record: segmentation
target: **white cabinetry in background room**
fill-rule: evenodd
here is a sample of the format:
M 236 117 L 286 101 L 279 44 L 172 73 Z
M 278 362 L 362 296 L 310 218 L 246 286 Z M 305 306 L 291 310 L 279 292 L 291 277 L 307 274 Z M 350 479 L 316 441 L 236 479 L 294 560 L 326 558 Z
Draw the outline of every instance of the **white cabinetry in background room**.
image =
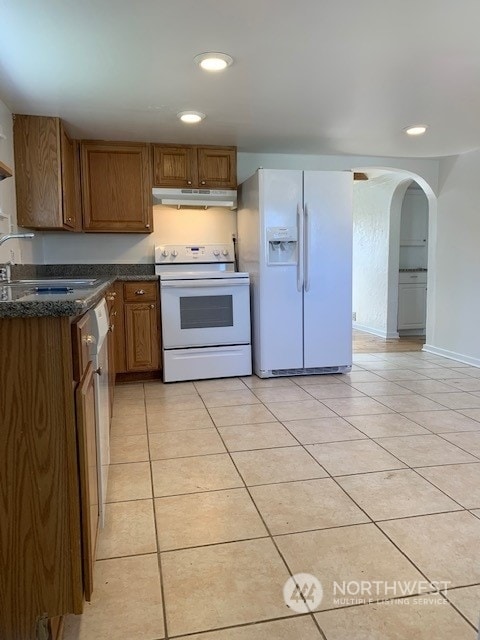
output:
M 398 321 L 398 330 L 424 330 L 426 323 L 427 272 L 400 272 L 399 277 Z
M 400 244 L 404 246 L 423 246 L 427 244 L 428 230 L 428 201 L 423 191 L 419 189 L 414 189 L 410 188 L 406 193 L 403 202 L 401 216 Z

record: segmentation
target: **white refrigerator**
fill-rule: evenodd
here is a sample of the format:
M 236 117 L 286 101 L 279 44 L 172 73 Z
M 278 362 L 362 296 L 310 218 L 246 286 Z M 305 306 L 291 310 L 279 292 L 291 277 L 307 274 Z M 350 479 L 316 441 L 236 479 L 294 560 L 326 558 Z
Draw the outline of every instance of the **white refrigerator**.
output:
M 252 318 L 254 371 L 260 377 L 325 373 L 344 373 L 351 370 L 352 360 L 352 210 L 353 173 L 345 171 L 259 170 L 239 187 L 238 226 L 238 253 L 240 270 L 249 272 L 252 285 Z

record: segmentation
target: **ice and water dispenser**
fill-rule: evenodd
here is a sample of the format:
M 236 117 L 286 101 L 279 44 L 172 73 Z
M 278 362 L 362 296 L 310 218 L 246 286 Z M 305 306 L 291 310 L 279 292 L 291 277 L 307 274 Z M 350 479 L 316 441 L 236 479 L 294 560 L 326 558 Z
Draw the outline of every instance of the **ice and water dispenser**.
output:
M 297 246 L 298 240 L 296 227 L 268 227 L 266 230 L 268 250 L 268 265 L 292 265 L 297 263 Z

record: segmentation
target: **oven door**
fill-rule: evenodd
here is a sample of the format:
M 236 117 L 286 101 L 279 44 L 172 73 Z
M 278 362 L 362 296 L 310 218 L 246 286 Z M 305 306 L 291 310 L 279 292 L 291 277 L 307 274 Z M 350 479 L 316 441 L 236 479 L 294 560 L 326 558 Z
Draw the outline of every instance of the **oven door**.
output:
M 250 301 L 248 280 L 203 279 L 201 280 L 185 280 L 161 281 L 161 308 L 163 347 L 165 349 L 207 346 L 250 344 Z

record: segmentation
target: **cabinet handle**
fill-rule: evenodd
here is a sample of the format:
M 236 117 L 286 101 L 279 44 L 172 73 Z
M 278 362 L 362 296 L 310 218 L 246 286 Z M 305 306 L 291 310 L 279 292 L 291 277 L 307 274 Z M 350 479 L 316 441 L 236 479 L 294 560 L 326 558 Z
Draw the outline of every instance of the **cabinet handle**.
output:
M 187 182 L 187 185 L 191 185 L 192 183 L 191 179 L 190 181 L 189 179 Z
M 155 309 L 155 304 L 150 304 L 150 308 L 153 309 Z
M 101 366 L 99 367 L 95 370 L 95 374 L 100 375 L 98 376 L 102 375 L 103 371 L 103 369 Z
M 145 295 L 145 290 L 141 289 L 135 291 L 135 295 Z
M 72 217 L 68 217 L 67 220 L 67 222 L 72 222 Z
M 86 335 L 84 339 L 85 344 L 90 345 L 95 343 L 95 339 L 93 335 Z
M 201 182 L 202 185 L 205 185 L 206 183 L 205 179 L 204 181 L 203 179 Z
M 150 224 L 148 222 L 146 225 L 145 223 L 145 228 L 149 229 L 150 228 Z

